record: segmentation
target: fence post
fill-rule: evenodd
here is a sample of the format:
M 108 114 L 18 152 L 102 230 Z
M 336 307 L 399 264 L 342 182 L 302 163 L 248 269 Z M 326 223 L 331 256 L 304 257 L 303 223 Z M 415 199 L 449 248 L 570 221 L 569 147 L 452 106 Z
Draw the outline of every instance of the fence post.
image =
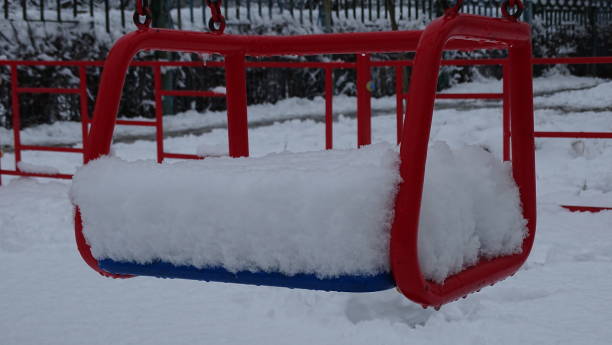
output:
M 60 24 L 62 22 L 61 11 L 61 0 L 57 0 L 56 4 L 57 20 Z
M 328 150 L 333 148 L 333 70 L 330 68 L 325 68 L 325 138 L 326 140 L 325 144 L 325 148 Z
M 319 16 L 321 20 L 324 27 L 324 31 L 328 33 L 332 31 L 332 0 L 323 0 L 322 6 L 319 7 Z
M 104 7 L 105 5 L 105 28 L 107 33 L 110 33 L 110 25 L 109 10 L 110 12 L 109 1 L 107 0 L 105 0 Z
M 155 108 L 155 113 L 156 121 L 155 119 L 156 135 L 157 159 L 158 163 L 162 162 L 164 158 L 163 125 L 163 116 L 162 87 L 162 80 L 161 69 L 160 65 L 156 65 L 153 69 L 154 75 L 154 86 Z
M 122 28 L 125 28 L 126 24 L 125 17 L 125 0 L 121 0 L 120 2 L 121 20 Z
M 194 5 L 193 0 L 189 0 L 190 17 L 190 20 L 193 25 L 194 23 Z
M 598 31 L 597 28 L 597 14 L 598 8 L 594 7 L 594 3 L 587 3 L 588 9 L 588 16 L 589 30 L 591 38 L 592 51 L 591 56 L 597 56 Z M 590 64 L 592 75 L 596 75 L 598 70 L 596 64 Z
M 81 129 L 82 133 L 83 153 L 83 162 L 86 163 L 85 153 L 87 150 L 88 124 L 89 122 L 88 102 L 87 81 L 86 68 L 83 64 L 79 68 L 79 81 L 80 109 Z
M 151 8 L 153 15 L 152 26 L 156 28 L 173 28 L 173 22 L 170 14 L 173 2 L 161 0 L 153 0 L 151 3 Z M 170 90 L 174 89 L 175 81 L 175 71 L 171 70 L 167 70 L 162 77 L 162 85 L 165 90 Z M 176 113 L 175 112 L 174 96 L 166 96 L 163 100 L 163 113 L 167 115 Z M 155 55 L 158 60 L 164 59 L 171 60 L 173 56 L 171 52 L 161 52 L 157 51 Z M 203 9 L 207 7 L 204 5 Z
M 20 131 L 21 127 L 20 122 L 20 104 L 18 88 L 18 70 L 16 64 L 11 64 L 11 91 L 12 113 L 12 120 L 13 136 L 15 160 L 15 166 L 17 171 L 19 171 L 18 164 L 21 160 L 21 150 Z
M 524 0 L 525 12 L 524 10 L 523 16 L 523 20 L 527 23 L 531 25 L 533 20 L 533 5 L 532 0 Z
M 404 78 L 404 72 L 402 66 L 395 66 L 395 81 L 396 103 L 396 143 L 400 145 L 401 137 L 401 132 L 403 127 L 404 105 L 404 95 L 403 90 Z
M 503 115 L 502 119 L 503 145 L 503 161 L 509 161 L 511 157 L 510 154 L 510 121 L 511 117 L 510 110 L 510 89 L 509 85 L 510 77 L 510 73 L 508 65 L 509 62 L 505 62 L 502 66 L 503 70 L 503 78 L 502 76 L 503 88 L 502 92 L 503 94 Z
M 28 21 L 27 10 L 27 0 L 22 0 L 22 16 L 24 21 Z
M 229 155 L 233 157 L 249 156 L 248 131 L 247 104 L 246 91 L 246 80 L 245 57 L 242 52 L 231 54 L 225 56 L 226 92 L 227 114 L 228 129 Z
M 251 19 L 251 0 L 247 0 L 246 3 L 246 4 L 247 14 L 246 12 L 247 19 L 250 23 Z
M 206 16 L 207 11 L 207 7 L 206 5 L 202 5 L 201 7 L 202 13 L 202 22 L 204 27 L 207 27 L 208 24 Z
M 370 145 L 371 141 L 371 93 L 368 87 L 371 81 L 370 64 L 370 56 L 367 54 L 357 54 L 357 102 L 357 142 L 358 146 Z
M 177 12 L 177 24 L 180 31 L 182 28 L 182 2 L 181 0 L 177 0 L 176 6 Z

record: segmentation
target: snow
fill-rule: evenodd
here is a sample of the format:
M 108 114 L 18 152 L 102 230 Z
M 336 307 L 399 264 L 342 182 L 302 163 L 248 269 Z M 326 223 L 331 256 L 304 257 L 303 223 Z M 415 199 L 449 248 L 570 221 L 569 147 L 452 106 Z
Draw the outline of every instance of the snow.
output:
M 533 79 L 533 86 L 534 92 L 536 96 L 564 90 L 581 89 L 587 89 L 595 87 L 607 81 L 604 79 L 589 77 L 581 77 L 568 74 L 565 71 L 552 68 L 549 72 L 542 76 Z M 472 93 L 489 92 L 498 93 L 502 92 L 502 81 L 492 78 L 487 78 L 476 75 L 474 82 L 466 83 L 461 83 L 454 85 L 448 89 L 442 91 L 442 93 Z
M 200 144 L 196 149 L 196 154 L 201 157 L 208 157 L 229 156 L 229 151 L 228 146 L 223 144 L 216 144 L 210 145 L 204 144 Z
M 59 170 L 57 168 L 50 166 L 40 165 L 29 163 L 22 161 L 20 161 L 17 165 L 19 170 L 25 172 L 29 173 L 50 174 L 50 175 L 59 174 Z
M 533 250 L 525 266 L 513 277 L 462 300 L 443 306 L 440 311 L 426 310 L 407 300 L 394 290 L 362 294 L 335 293 L 139 277 L 126 280 L 104 279 L 84 264 L 76 251 L 71 206 L 68 196 L 69 183 L 45 179 L 20 179 L 4 176 L 0 192 L 0 344 L 82 344 L 84 338 L 88 344 L 279 344 L 406 344 L 407 340 L 419 344 L 543 344 L 575 344 L 608 345 L 611 339 L 612 301 L 612 212 L 592 213 L 571 213 L 557 206 L 562 203 L 612 206 L 612 142 L 608 140 L 537 139 L 538 232 Z M 501 156 L 501 108 L 492 106 L 487 108 L 460 110 L 448 108 L 437 111 L 433 118 L 432 141 L 446 141 L 452 149 L 468 143 L 485 147 L 497 157 Z M 324 124 L 311 120 L 293 120 L 250 129 L 251 154 L 259 157 L 273 152 L 322 150 L 324 140 Z M 547 108 L 536 112 L 536 130 L 608 130 L 612 111 L 597 112 L 565 111 L 558 108 Z M 227 130 L 220 128 L 209 132 L 165 139 L 168 151 L 190 153 L 202 144 L 227 143 Z M 75 153 L 23 152 L 25 161 L 58 167 L 62 171 L 74 171 L 81 163 L 81 156 Z M 116 143 L 113 148 L 123 160 L 154 158 L 155 143 L 140 140 L 129 143 Z M 355 119 L 339 116 L 334 123 L 334 144 L 336 148 L 350 148 L 356 146 Z M 373 142 L 394 142 L 394 114 L 390 111 L 372 119 Z M 12 168 L 14 154 L 5 151 L 1 167 Z M 323 108 L 314 106 L 310 111 L 323 113 Z
M 419 259 L 424 276 L 441 284 L 449 276 L 477 263 L 480 257 L 491 258 L 503 255 L 520 253 L 522 242 L 526 234 L 526 222 L 522 217 L 518 190 L 511 176 L 510 165 L 501 163 L 492 155 L 480 147 L 466 146 L 453 151 L 443 142 L 437 142 L 429 149 L 419 229 Z
M 216 87 L 211 90 L 210 91 L 218 93 L 225 94 L 226 92 L 226 88 L 223 86 L 218 86 Z
M 152 161 L 126 162 L 116 158 L 99 159 L 79 170 L 74 179 L 71 198 L 81 210 L 86 238 L 96 258 L 145 264 L 160 260 L 179 266 L 222 267 L 232 272 L 243 271 L 280 272 L 284 274 L 313 273 L 322 278 L 344 275 L 373 275 L 388 271 L 388 245 L 394 198 L 399 181 L 398 156 L 391 145 L 378 144 L 361 150 L 340 150 L 291 154 L 283 153 L 257 158 L 210 158 L 200 161 L 159 165 Z
M 390 144 L 376 144 L 361 149 L 272 154 L 259 158 L 211 158 L 201 161 L 159 165 L 152 161 L 127 162 L 111 157 L 96 160 L 78 171 L 73 180 L 71 199 L 81 210 L 86 237 L 95 258 L 144 264 L 161 261 L 179 266 L 222 267 L 232 272 L 245 271 L 280 272 L 284 274 L 313 273 L 322 278 L 344 275 L 374 275 L 389 271 L 388 241 L 393 217 L 394 198 L 400 181 L 398 152 Z M 464 147 L 453 152 L 444 142 L 437 142 L 430 148 L 424 191 L 419 242 L 419 257 L 425 277 L 441 283 L 450 275 L 477 263 L 480 257 L 490 258 L 519 252 L 526 232 L 517 189 L 511 177 L 509 165 L 500 162 L 480 147 Z
M 582 90 L 575 90 L 556 93 L 552 95 L 544 97 L 538 100 L 538 104 L 553 107 L 559 107 L 568 110 L 582 110 L 586 109 L 601 110 L 608 110 L 612 109 L 611 94 L 612 96 L 612 82 L 605 82 L 590 89 Z

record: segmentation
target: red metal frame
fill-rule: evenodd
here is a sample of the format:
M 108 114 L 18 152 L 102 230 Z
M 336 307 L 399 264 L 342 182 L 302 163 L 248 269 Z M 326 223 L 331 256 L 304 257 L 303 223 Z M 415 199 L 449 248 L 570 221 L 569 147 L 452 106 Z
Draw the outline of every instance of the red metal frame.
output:
M 421 304 L 438 306 L 494 283 L 516 272 L 527 258 L 533 244 L 536 226 L 535 158 L 534 153 L 531 50 L 530 27 L 525 24 L 503 20 L 463 15 L 441 17 L 427 26 L 420 40 L 415 59 L 411 84 L 418 85 L 410 90 L 407 113 L 403 128 L 400 172 L 404 182 L 400 185 L 395 204 L 395 218 L 392 229 L 390 249 L 392 270 L 398 289 L 410 299 Z M 523 243 L 521 253 L 488 260 L 481 260 L 478 264 L 448 278 L 441 284 L 428 281 L 423 277 L 418 260 L 418 228 L 428 143 L 437 86 L 437 78 L 443 49 L 452 41 L 463 40 L 494 42 L 505 47 L 509 54 L 508 64 L 511 71 L 509 81 L 509 104 L 511 119 L 511 134 L 516 140 L 512 140 L 512 169 L 514 178 L 519 188 L 524 217 L 527 221 L 528 234 Z
M 390 251 L 392 272 L 399 291 L 411 299 L 424 305 L 438 306 L 513 274 L 527 258 L 534 239 L 536 214 L 532 92 L 531 87 L 531 51 L 529 26 L 511 21 L 467 15 L 452 15 L 435 20 L 422 32 L 391 32 L 283 37 L 222 36 L 203 33 L 162 30 L 140 30 L 125 36 L 118 41 L 109 54 L 103 73 L 92 127 L 88 138 L 85 160 L 89 161 L 109 153 L 126 72 L 134 55 L 141 50 L 163 50 L 214 53 L 225 55 L 229 152 L 232 157 L 248 156 L 248 135 L 244 55 L 322 54 L 341 53 L 357 53 L 358 85 L 359 102 L 358 111 L 358 145 L 369 144 L 370 120 L 369 101 L 364 101 L 369 74 L 367 54 L 375 52 L 417 51 L 412 82 L 415 86 L 409 96 L 407 112 L 401 135 L 401 161 L 400 172 L 404 182 L 400 185 L 395 204 L 395 216 L 391 236 Z M 442 51 L 446 47 L 452 49 L 506 48 L 510 52 L 509 64 L 513 72 L 510 79 L 511 134 L 515 139 L 512 144 L 514 177 L 519 187 L 524 216 L 528 222 L 528 235 L 524 241 L 522 253 L 484 261 L 451 277 L 442 285 L 426 281 L 420 272 L 417 250 L 419 215 L 430 129 Z M 80 214 L 77 206 L 75 218 L 75 228 L 78 247 L 85 261 L 101 274 L 118 278 L 127 277 L 103 271 L 93 257 L 83 235 Z
M 569 205 L 562 205 L 563 208 L 567 209 L 572 212 L 590 212 L 595 213 L 600 212 L 606 210 L 612 210 L 612 207 L 601 207 L 589 206 Z
M 43 92 L 79 94 L 81 99 L 82 138 L 87 138 L 88 119 L 87 110 L 86 68 L 90 66 L 102 66 L 102 62 L 10 61 L 0 61 L 0 65 L 8 65 L 11 70 L 11 80 L 15 86 L 12 90 L 13 118 L 15 138 L 15 154 L 17 163 L 21 158 L 21 150 L 36 150 L 83 153 L 88 149 L 87 140 L 84 141 L 84 149 L 64 148 L 24 145 L 20 143 L 19 128 L 20 112 L 18 98 L 20 93 L 36 93 Z M 333 68 L 356 68 L 361 70 L 366 81 L 362 87 L 367 84 L 369 70 L 363 66 L 377 67 L 388 66 L 396 67 L 397 83 L 397 121 L 398 129 L 397 138 L 399 143 L 402 136 L 401 128 L 410 125 L 404 123 L 404 100 L 411 95 L 401 93 L 403 81 L 400 66 L 413 66 L 419 61 L 371 61 L 364 59 L 357 63 L 338 62 L 324 63 L 298 62 L 246 62 L 243 67 L 266 68 L 324 68 L 326 78 L 325 135 L 325 149 L 333 148 L 332 121 L 332 94 Z M 185 96 L 220 97 L 224 95 L 202 91 L 179 91 L 161 90 L 160 69 L 164 66 L 202 66 L 202 63 L 186 62 L 130 62 L 130 66 L 141 66 L 154 68 L 156 115 L 156 121 L 136 121 L 118 120 L 115 124 L 153 126 L 157 128 L 156 137 L 157 143 L 158 161 L 168 158 L 189 159 L 200 159 L 195 155 L 163 152 L 163 128 L 161 118 L 161 96 Z M 34 65 L 63 66 L 74 66 L 79 68 L 80 83 L 78 89 L 66 88 L 22 88 L 18 86 L 17 67 Z M 503 131 L 504 159 L 510 159 L 511 128 L 510 93 L 510 68 L 512 62 L 505 59 L 490 59 L 486 60 L 457 60 L 441 61 L 441 65 L 454 65 L 499 64 L 504 67 L 504 92 L 500 94 L 452 94 L 436 95 L 437 98 L 503 99 L 504 111 Z M 501 263 L 484 265 L 480 271 L 471 269 L 464 272 L 464 276 L 451 278 L 445 285 L 451 291 L 455 298 L 468 289 L 468 285 L 456 281 L 484 274 Z M 535 137 L 558 138 L 612 138 L 612 133 L 578 132 L 534 132 Z M 531 63 L 540 64 L 568 63 L 612 63 L 612 57 L 598 58 L 575 58 L 533 59 Z M 417 300 L 424 298 L 431 301 L 423 304 L 440 302 L 436 294 L 444 294 L 448 291 L 434 284 L 416 280 L 424 291 L 411 297 Z M 71 175 L 65 174 L 51 175 L 4 170 L 0 170 L 0 174 L 71 179 Z M 588 211 L 593 212 L 612 209 L 608 207 L 578 206 L 563 205 L 571 211 Z M 87 258 L 88 248 L 78 229 L 77 236 L 80 250 L 93 266 L 97 264 L 93 257 Z M 369 102 L 358 102 L 361 121 L 369 121 L 370 115 Z M 248 141 L 234 144 L 234 155 L 248 153 Z M 234 126 L 238 134 L 244 130 L 244 118 Z M 465 48 L 469 45 L 465 41 L 451 42 L 457 48 Z M 512 271 L 519 259 L 512 259 L 516 261 L 512 266 L 510 260 L 506 260 L 507 272 Z M 358 144 L 363 144 L 368 136 L 359 131 Z M 215 67 L 224 67 L 224 63 L 210 62 L 206 66 Z M 413 49 L 410 42 L 404 41 L 407 50 Z M 241 83 L 241 75 L 231 79 Z M 241 117 L 241 104 L 235 116 Z M 369 35 L 357 35 L 370 41 Z M 401 291 L 419 291 L 408 287 Z M 369 98 L 370 94 L 362 91 L 363 97 Z M 310 46 L 309 54 L 318 51 Z M 312 37 L 306 40 L 312 45 Z M 485 46 L 490 47 L 492 43 L 488 42 Z M 487 285 L 484 280 L 479 285 Z M 418 37 L 412 32 L 412 38 Z M 396 262 L 401 268 L 402 262 Z M 395 47 L 403 47 L 400 43 Z M 495 275 L 489 275 L 491 280 Z

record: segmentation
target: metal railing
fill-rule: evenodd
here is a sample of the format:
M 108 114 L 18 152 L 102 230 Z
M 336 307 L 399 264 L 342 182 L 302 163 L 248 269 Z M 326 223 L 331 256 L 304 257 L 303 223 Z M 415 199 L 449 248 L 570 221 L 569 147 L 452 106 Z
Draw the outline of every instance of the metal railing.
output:
M 28 171 L 23 171 L 19 166 L 22 151 L 46 151 L 84 154 L 89 125 L 91 121 L 88 106 L 87 87 L 86 83 L 88 67 L 103 67 L 103 61 L 0 61 L 0 66 L 8 66 L 10 69 L 14 150 L 16 168 L 12 170 L 0 168 L 0 186 L 2 175 L 71 179 L 72 175 L 64 173 L 52 174 Z M 20 138 L 20 95 L 34 93 L 71 94 L 80 96 L 80 113 L 83 148 L 48 146 L 22 145 Z M 396 112 L 396 139 L 399 144 L 405 113 L 405 104 L 408 94 L 404 92 L 403 68 L 413 66 L 413 60 L 398 60 L 372 61 L 368 56 L 360 56 L 355 62 L 288 62 L 254 61 L 246 63 L 246 67 L 257 68 L 301 68 L 322 69 L 325 73 L 325 117 L 324 144 L 322 148 L 333 149 L 333 71 L 337 69 L 356 69 L 358 79 L 360 74 L 368 74 L 371 68 L 380 67 L 395 68 Z M 161 81 L 162 67 L 202 67 L 202 63 L 192 62 L 133 61 L 131 67 L 145 67 L 153 69 L 154 79 L 155 119 L 150 121 L 134 120 L 117 120 L 117 125 L 144 126 L 156 127 L 155 137 L 158 163 L 168 159 L 201 159 L 206 157 L 190 154 L 166 152 L 164 148 L 163 116 L 162 97 L 166 96 L 207 97 L 224 97 L 223 93 L 194 90 L 164 90 Z M 79 87 L 70 88 L 21 87 L 18 80 L 18 66 L 63 66 L 79 68 Z M 485 99 L 502 101 L 503 107 L 503 160 L 509 160 L 511 156 L 510 114 L 507 89 L 508 85 L 504 81 L 502 93 L 440 93 L 435 96 L 439 99 Z M 566 64 L 612 64 L 612 57 L 580 57 L 576 58 L 533 58 L 533 65 Z M 612 132 L 582 132 L 536 131 L 533 136 L 542 138 L 612 139 Z M 454 59 L 442 61 L 443 65 L 461 66 L 488 65 L 501 65 L 505 77 L 509 72 L 506 59 Z M 371 117 L 370 93 L 366 88 L 366 83 L 358 83 L 357 96 L 358 117 Z M 609 207 L 601 207 L 574 205 L 561 205 L 572 211 L 598 211 L 612 209 Z M 223 62 L 208 62 L 205 67 L 224 68 Z

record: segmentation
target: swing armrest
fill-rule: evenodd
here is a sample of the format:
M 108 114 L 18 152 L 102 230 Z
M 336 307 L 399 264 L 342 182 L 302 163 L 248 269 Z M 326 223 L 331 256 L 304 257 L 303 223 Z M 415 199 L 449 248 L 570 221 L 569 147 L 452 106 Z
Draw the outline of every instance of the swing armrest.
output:
M 407 297 L 426 306 L 439 306 L 490 285 L 516 272 L 527 258 L 532 247 L 535 234 L 536 224 L 535 160 L 534 153 L 531 48 L 530 27 L 526 24 L 508 20 L 460 14 L 444 16 L 434 21 L 424 30 L 417 47 L 411 84 L 419 87 L 411 87 L 408 101 L 407 116 L 403 127 L 400 171 L 403 181 L 396 198 L 395 219 L 392 230 L 390 251 L 392 272 L 398 288 Z M 418 259 L 418 230 L 428 144 L 437 85 L 437 81 L 443 50 L 456 41 L 502 45 L 509 51 L 510 87 L 511 129 L 512 141 L 512 173 L 519 189 L 524 218 L 527 222 L 528 233 L 523 242 L 521 253 L 488 260 L 483 258 L 479 263 L 448 278 L 441 284 L 428 281 L 423 277 Z

